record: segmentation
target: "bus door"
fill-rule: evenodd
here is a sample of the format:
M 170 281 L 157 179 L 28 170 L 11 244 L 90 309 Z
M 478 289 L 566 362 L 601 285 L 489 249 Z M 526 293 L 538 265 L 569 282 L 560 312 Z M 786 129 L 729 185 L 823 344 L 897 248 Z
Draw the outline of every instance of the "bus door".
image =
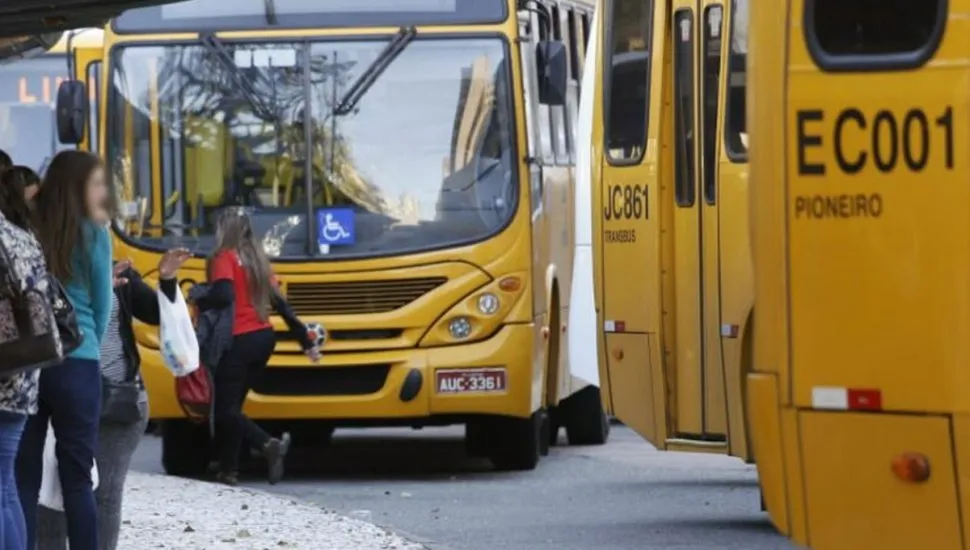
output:
M 672 19 L 672 67 L 674 136 L 673 149 L 674 200 L 672 222 L 672 277 L 667 279 L 673 287 L 673 303 L 664 309 L 674 314 L 673 333 L 667 344 L 673 351 L 672 361 L 676 379 L 671 424 L 673 438 L 708 441 L 723 441 L 726 430 L 726 412 L 720 339 L 719 262 L 719 246 L 717 197 L 718 105 L 723 7 L 719 0 L 674 0 Z
M 89 100 L 88 121 L 83 140 L 77 145 L 80 150 L 98 152 L 98 118 L 100 98 L 100 79 L 103 56 L 103 46 L 88 46 L 86 47 L 72 47 L 74 73 L 73 78 L 85 83 L 89 91 Z
M 603 70 L 603 147 L 600 161 L 601 177 L 593 179 L 598 185 L 595 214 L 602 229 L 599 246 L 601 256 L 600 289 L 604 338 L 603 361 L 608 382 L 610 408 L 613 414 L 647 440 L 662 448 L 666 435 L 666 386 L 662 368 L 660 293 L 661 284 L 660 209 L 660 187 L 657 174 L 658 148 L 647 147 L 659 135 L 662 119 L 660 112 L 663 66 L 663 40 L 654 40 L 654 22 L 666 21 L 665 3 L 640 0 L 612 0 L 606 4 L 600 46 L 605 52 Z

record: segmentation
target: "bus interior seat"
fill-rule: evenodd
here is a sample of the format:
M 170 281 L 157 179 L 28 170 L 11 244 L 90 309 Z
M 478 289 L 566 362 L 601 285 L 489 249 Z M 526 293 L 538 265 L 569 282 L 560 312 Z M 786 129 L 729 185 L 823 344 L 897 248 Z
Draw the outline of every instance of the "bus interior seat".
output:
M 195 212 L 197 202 L 201 202 L 203 207 L 219 207 L 223 202 L 225 194 L 227 175 L 227 144 L 228 132 L 222 123 L 203 117 L 185 117 L 186 134 L 189 144 L 185 150 L 186 180 L 186 189 L 188 202 Z

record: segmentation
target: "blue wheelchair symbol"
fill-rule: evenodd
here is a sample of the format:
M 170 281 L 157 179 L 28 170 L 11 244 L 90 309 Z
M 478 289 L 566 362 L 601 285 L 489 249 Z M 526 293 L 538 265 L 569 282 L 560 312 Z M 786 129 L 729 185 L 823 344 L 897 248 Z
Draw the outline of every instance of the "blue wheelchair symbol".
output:
M 355 241 L 355 220 L 353 208 L 335 208 L 333 209 L 319 209 L 317 213 L 318 245 L 353 245 Z

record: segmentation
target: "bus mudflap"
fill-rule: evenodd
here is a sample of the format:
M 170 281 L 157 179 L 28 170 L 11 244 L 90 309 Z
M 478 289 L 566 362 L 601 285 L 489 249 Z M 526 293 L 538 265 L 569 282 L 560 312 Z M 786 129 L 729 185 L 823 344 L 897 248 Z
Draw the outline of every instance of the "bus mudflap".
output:
M 840 412 L 804 411 L 799 414 L 805 485 L 805 499 L 810 547 L 814 550 L 854 550 L 884 548 L 923 548 L 937 550 L 957 550 L 963 548 L 950 421 L 948 417 Z

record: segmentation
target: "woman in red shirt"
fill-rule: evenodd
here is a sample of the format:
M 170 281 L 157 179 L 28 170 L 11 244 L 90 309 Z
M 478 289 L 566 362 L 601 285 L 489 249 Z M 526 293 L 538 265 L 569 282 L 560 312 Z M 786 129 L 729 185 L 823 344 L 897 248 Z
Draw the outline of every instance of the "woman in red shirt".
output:
M 222 212 L 216 224 L 216 244 L 207 266 L 208 278 L 211 288 L 206 298 L 197 304 L 201 311 L 234 306 L 233 341 L 214 372 L 215 397 L 214 410 L 215 432 L 219 464 L 218 481 L 231 485 L 238 484 L 238 460 L 244 442 L 263 452 L 268 464 L 269 483 L 276 484 L 283 476 L 283 462 L 289 447 L 289 435 L 284 433 L 280 439 L 272 437 L 242 413 L 242 407 L 248 393 L 263 373 L 275 346 L 276 337 L 268 317 L 273 309 L 284 318 L 293 337 L 299 341 L 308 357 L 315 362 L 319 361 L 320 352 L 308 339 L 306 329 L 277 290 L 277 281 L 264 250 L 257 240 L 250 217 L 241 208 L 230 208 Z

